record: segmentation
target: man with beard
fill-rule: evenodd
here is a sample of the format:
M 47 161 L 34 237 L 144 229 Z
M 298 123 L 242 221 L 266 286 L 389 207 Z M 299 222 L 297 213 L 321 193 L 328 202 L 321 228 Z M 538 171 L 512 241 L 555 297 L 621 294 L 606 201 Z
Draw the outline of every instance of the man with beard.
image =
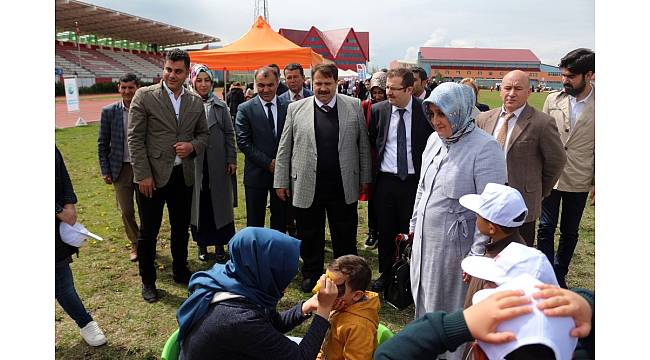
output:
M 325 219 L 327 214 L 334 258 L 349 254 L 357 255 L 356 239 L 358 222 L 357 201 L 360 193 L 366 193 L 371 179 L 370 147 L 359 100 L 336 93 L 338 70 L 334 64 L 317 64 L 312 71 L 315 95 L 289 104 L 284 129 L 279 143 L 275 166 L 274 187 L 279 198 L 285 201 L 291 201 L 295 208 L 297 236 L 301 241 L 301 256 L 303 260 L 301 291 L 309 293 L 323 272 L 325 237 Z
M 528 246 L 534 246 L 536 220 L 540 217 L 542 200 L 550 194 L 566 163 L 566 157 L 556 123 L 553 118 L 526 103 L 531 92 L 528 74 L 518 69 L 506 74 L 501 82 L 500 93 L 503 102 L 502 106 L 487 112 L 481 112 L 476 119 L 477 126 L 494 136 L 504 151 L 507 165 L 508 185 L 518 190 L 522 195 L 529 211 L 524 223 L 518 230 Z M 472 251 L 481 253 L 480 247 L 475 247 Z
M 572 256 L 578 240 L 578 231 L 585 204 L 590 190 L 594 199 L 595 167 L 595 88 L 591 82 L 595 71 L 595 53 L 588 49 L 580 48 L 570 52 L 561 59 L 560 66 L 564 90 L 550 93 L 546 99 L 543 110 L 555 119 L 567 158 L 567 162 L 556 185 L 543 202 L 538 233 L 538 250 L 543 251 L 554 266 L 558 282 L 562 287 L 567 288 L 565 279 Z M 557 252 L 554 258 L 554 237 L 559 215 L 561 206 L 560 237 Z

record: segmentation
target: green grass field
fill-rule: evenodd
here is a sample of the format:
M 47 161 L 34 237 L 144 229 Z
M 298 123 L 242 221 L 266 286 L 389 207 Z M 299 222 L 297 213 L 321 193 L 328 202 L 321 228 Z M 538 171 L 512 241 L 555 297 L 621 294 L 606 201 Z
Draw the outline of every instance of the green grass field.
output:
M 81 338 L 76 324 L 55 303 L 56 359 L 158 359 L 165 341 L 177 326 L 174 314 L 187 295 L 187 289 L 173 282 L 171 278 L 171 260 L 169 246 L 169 223 L 165 214 L 158 241 L 158 277 L 157 286 L 162 297 L 159 302 L 151 304 L 145 303 L 140 296 L 140 282 L 137 265 L 128 260 L 129 243 L 124 233 L 115 201 L 113 187 L 103 183 L 100 177 L 96 146 L 98 126 L 94 125 L 85 127 L 56 130 L 56 143 L 62 153 L 74 185 L 78 200 L 77 208 L 80 222 L 90 230 L 104 237 L 104 241 L 93 241 L 81 248 L 80 255 L 72 264 L 76 287 L 86 307 L 103 329 L 108 339 L 108 344 L 99 348 L 90 348 Z M 581 236 L 568 278 L 569 285 L 594 289 L 594 260 L 595 256 L 594 223 L 594 207 L 588 207 L 583 217 L 580 232 Z M 394 331 L 398 331 L 412 319 L 413 307 L 398 312 L 385 304 L 381 309 L 380 320 Z M 367 227 L 366 213 L 366 203 L 359 203 L 358 247 L 361 255 L 370 261 L 376 277 L 377 260 L 375 251 L 363 250 L 363 244 Z M 236 228 L 241 229 L 245 224 L 245 205 L 242 181 L 244 159 L 240 152 L 238 160 L 239 192 L 239 206 L 236 210 Z M 285 309 L 308 296 L 299 291 L 300 276 L 297 276 L 277 308 Z M 210 268 L 212 264 L 198 261 L 196 245 L 190 240 L 189 267 L 194 271 Z M 498 92 L 481 92 L 480 101 L 494 108 L 500 105 Z M 536 93 L 530 97 L 530 104 L 541 109 L 545 95 Z M 299 336 L 306 331 L 309 322 L 290 333 Z M 331 247 L 327 244 L 327 261 L 331 256 Z

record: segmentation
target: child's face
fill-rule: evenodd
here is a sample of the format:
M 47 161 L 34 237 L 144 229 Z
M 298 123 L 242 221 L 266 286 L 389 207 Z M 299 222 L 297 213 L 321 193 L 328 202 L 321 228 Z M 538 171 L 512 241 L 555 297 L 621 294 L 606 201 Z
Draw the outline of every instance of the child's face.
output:
M 330 279 L 336 284 L 338 291 L 337 302 L 341 303 L 341 306 L 337 306 L 339 310 L 343 309 L 346 307 L 359 301 L 364 294 L 364 292 L 359 290 L 353 291 L 350 287 L 348 283 L 348 276 L 340 272 L 330 270 Z
M 478 229 L 481 234 L 489 236 L 494 235 L 494 230 L 492 224 L 477 214 L 476 223 L 476 225 Z

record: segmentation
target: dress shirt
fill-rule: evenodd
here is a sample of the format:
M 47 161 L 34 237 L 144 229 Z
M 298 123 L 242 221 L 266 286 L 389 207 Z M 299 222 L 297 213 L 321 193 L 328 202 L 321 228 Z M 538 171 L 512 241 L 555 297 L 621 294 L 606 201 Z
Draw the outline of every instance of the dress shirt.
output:
M 512 131 L 515 126 L 516 122 L 521 114 L 523 110 L 526 105 L 524 105 L 513 112 L 514 116 L 508 121 L 508 129 L 504 149 L 504 153 L 507 159 L 507 150 L 510 138 Z M 493 134 L 496 140 L 496 138 L 502 126 L 505 121 L 506 110 L 502 106 L 502 110 L 500 114 L 496 125 Z
M 383 160 L 380 167 L 380 171 L 388 173 L 396 174 L 398 173 L 397 164 L 397 129 L 399 122 L 399 107 L 392 104 L 390 122 L 388 131 L 386 135 L 386 142 L 384 152 Z M 408 175 L 415 174 L 415 171 L 412 158 L 411 133 L 412 123 L 412 98 L 410 98 L 408 104 L 403 108 L 406 110 L 403 116 L 406 132 L 407 161 L 408 165 Z
M 181 86 L 181 92 L 177 99 L 173 92 L 167 86 L 165 82 L 166 81 L 163 81 L 163 85 L 169 96 L 172 103 L 174 109 L 177 122 L 179 121 L 181 101 L 183 96 L 185 92 L 185 88 Z M 174 163 L 175 166 L 180 165 L 182 161 L 180 157 L 176 155 Z
M 128 114 L 129 108 L 125 106 L 124 102 L 122 100 L 121 103 L 122 112 L 123 120 L 123 128 L 124 132 L 123 143 L 124 143 L 123 147 L 124 151 L 123 158 L 123 162 L 131 162 L 130 157 L 128 145 L 127 132 L 128 134 Z
M 593 86 L 588 94 L 585 98 L 580 101 L 577 101 L 576 97 L 569 95 L 570 109 L 570 115 L 571 129 L 574 129 L 578 118 L 579 118 L 586 104 L 586 102 L 591 96 L 593 92 Z
M 268 120 L 268 109 L 266 106 L 267 102 L 273 104 L 273 106 L 271 106 L 271 110 L 273 114 L 274 126 L 275 131 L 277 136 L 279 137 L 281 135 L 277 126 L 278 117 L 277 106 L 277 95 L 269 102 L 268 102 L 264 100 L 258 95 L 257 97 L 259 100 L 262 107 L 264 113 L 267 117 Z
M 326 104 L 331 108 L 329 109 L 333 109 L 336 103 L 337 96 L 335 94 L 330 102 Z M 322 108 L 323 104 L 324 106 L 325 104 L 321 102 L 318 98 L 314 96 L 314 101 L 315 99 L 316 105 L 320 108 Z
M 297 94 L 295 93 L 291 90 L 289 90 L 291 96 L 290 97 L 292 101 L 296 101 L 304 98 L 303 93 L 302 87 Z M 296 99 L 296 96 L 299 95 L 300 97 L 300 99 Z
M 423 89 L 422 93 L 418 96 L 416 96 L 417 98 L 421 100 L 425 100 L 426 94 L 426 89 Z

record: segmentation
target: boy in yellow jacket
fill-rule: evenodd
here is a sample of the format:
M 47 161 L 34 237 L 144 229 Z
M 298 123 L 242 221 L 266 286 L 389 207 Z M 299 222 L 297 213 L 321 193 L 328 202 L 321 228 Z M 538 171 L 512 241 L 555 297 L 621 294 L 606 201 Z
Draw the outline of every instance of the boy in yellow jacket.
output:
M 324 341 L 317 358 L 319 360 L 347 360 L 372 359 L 377 342 L 377 331 L 379 320 L 378 312 L 380 307 L 380 301 L 377 293 L 365 290 L 370 284 L 372 272 L 365 259 L 355 255 L 345 255 L 333 260 L 327 267 L 329 277 L 337 286 L 339 293 L 335 309 L 330 316 L 331 327 Z

